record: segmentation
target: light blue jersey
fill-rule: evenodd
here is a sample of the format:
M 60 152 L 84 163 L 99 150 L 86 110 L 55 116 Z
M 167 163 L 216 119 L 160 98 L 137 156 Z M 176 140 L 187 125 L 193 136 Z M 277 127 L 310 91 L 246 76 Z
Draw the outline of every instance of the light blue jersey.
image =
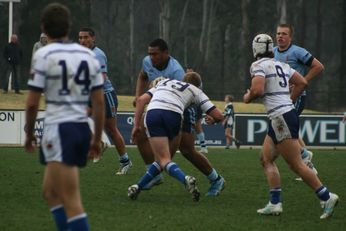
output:
M 274 59 L 278 60 L 282 62 L 287 63 L 290 67 L 294 69 L 298 72 L 303 76 L 305 76 L 306 72 L 306 68 L 307 66 L 311 66 L 312 61 L 314 58 L 307 50 L 301 47 L 292 44 L 292 45 L 289 46 L 289 48 L 283 51 L 279 51 L 278 47 L 274 47 L 273 49 L 274 53 Z
M 290 67 L 294 69 L 303 76 L 305 76 L 306 72 L 306 67 L 312 66 L 311 65 L 311 64 L 314 58 L 307 50 L 301 47 L 291 44 L 287 49 L 283 51 L 279 51 L 278 47 L 277 46 L 273 48 L 274 55 L 274 59 L 275 59 L 288 64 Z M 302 94 L 302 95 L 306 95 L 306 91 L 304 90 Z
M 142 69 L 144 73 L 148 76 L 148 81 L 150 82 L 152 81 L 158 77 L 162 76 L 166 78 L 173 79 L 181 81 L 185 75 L 185 71 L 184 70 L 177 60 L 170 56 L 167 67 L 166 68 L 162 70 L 158 70 L 158 69 L 154 67 L 149 56 L 146 56 L 143 60 L 142 65 Z
M 100 63 L 101 69 L 100 69 L 102 73 L 108 73 L 107 66 L 107 58 L 105 54 L 100 48 L 96 47 L 95 47 L 92 49 L 95 54 L 97 59 Z M 114 89 L 111 82 L 107 76 L 105 80 L 104 81 L 104 93 L 108 93 L 114 90 Z

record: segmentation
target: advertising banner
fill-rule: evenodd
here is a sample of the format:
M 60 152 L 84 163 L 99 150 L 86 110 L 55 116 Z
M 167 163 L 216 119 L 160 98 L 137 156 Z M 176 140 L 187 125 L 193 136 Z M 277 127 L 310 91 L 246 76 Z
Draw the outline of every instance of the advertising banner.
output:
M 21 127 L 21 120 L 22 112 L 20 111 L 0 111 L 0 143 L 5 144 L 19 144 L 21 141 L 21 135 L 20 131 Z
M 346 146 L 346 137 L 345 139 L 346 124 L 341 121 L 342 116 L 332 115 L 302 115 L 300 118 L 300 128 L 299 133 L 307 146 L 332 147 L 339 147 Z M 235 119 L 236 124 L 235 129 L 235 136 L 242 141 L 244 145 L 257 146 L 261 146 L 267 131 L 267 118 L 265 114 L 236 114 Z
M 346 147 L 346 124 L 341 121 L 342 115 L 302 115 L 300 119 L 300 135 L 308 146 L 323 147 Z M 233 131 L 233 135 L 242 142 L 242 146 L 260 147 L 267 132 L 267 116 L 264 114 L 236 114 L 234 127 Z M 20 145 L 24 144 L 25 132 L 24 134 L 25 120 L 25 111 L 0 110 L 0 144 Z M 221 124 L 211 125 L 207 125 L 203 119 L 202 124 L 206 139 L 207 146 L 225 146 L 225 139 L 224 130 Z M 119 112 L 117 117 L 118 127 L 124 138 L 126 145 L 131 145 L 131 133 L 135 115 L 131 112 Z M 39 142 L 43 134 L 44 120 L 44 111 L 39 111 L 35 125 L 34 132 Z M 111 144 L 110 140 L 105 133 L 103 137 L 104 142 Z M 91 119 L 88 120 L 91 128 L 93 124 Z M 199 142 L 196 140 L 196 144 Z

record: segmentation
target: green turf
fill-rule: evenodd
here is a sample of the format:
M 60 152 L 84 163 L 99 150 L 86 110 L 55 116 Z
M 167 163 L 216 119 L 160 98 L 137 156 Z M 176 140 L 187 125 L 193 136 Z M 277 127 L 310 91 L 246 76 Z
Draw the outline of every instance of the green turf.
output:
M 268 199 L 267 184 L 258 159 L 258 150 L 235 150 L 211 149 L 208 157 L 215 167 L 227 180 L 226 188 L 219 197 L 213 198 L 202 197 L 198 203 L 192 201 L 191 197 L 178 182 L 165 175 L 164 184 L 160 185 L 149 191 L 143 191 L 135 202 L 127 198 L 127 187 L 136 182 L 143 173 L 145 168 L 136 149 L 129 149 L 129 154 L 134 164 L 129 174 L 125 176 L 116 176 L 117 158 L 114 153 L 114 149 L 107 149 L 103 159 L 97 164 L 90 164 L 81 171 L 81 185 L 84 206 L 88 214 L 91 230 L 213 230 L 317 230 L 346 230 L 346 213 L 343 201 L 346 196 L 346 151 L 314 151 L 314 162 L 319 171 L 319 175 L 331 191 L 335 192 L 340 196 L 341 200 L 333 217 L 328 220 L 322 221 L 318 218 L 322 212 L 313 191 L 303 183 L 294 181 L 295 175 L 289 171 L 286 165 L 280 157 L 278 163 L 281 170 L 284 207 L 284 212 L 281 216 L 275 217 L 258 216 L 255 210 L 264 206 Z M 41 196 L 41 184 L 43 172 L 43 167 L 37 163 L 37 154 L 26 154 L 22 148 L 10 148 L 0 147 L 0 230 L 54 230 L 54 225 L 47 206 Z M 210 186 L 204 176 L 177 154 L 175 160 L 187 174 L 195 176 L 198 180 L 200 191 L 204 194 Z

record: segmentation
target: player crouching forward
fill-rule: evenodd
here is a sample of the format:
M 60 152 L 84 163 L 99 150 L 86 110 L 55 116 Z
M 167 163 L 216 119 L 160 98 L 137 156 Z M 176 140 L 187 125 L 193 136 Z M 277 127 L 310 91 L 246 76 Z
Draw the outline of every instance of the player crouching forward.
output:
M 199 105 L 204 112 L 212 118 L 209 122 L 213 121 L 218 122 L 223 119 L 222 113 L 213 105 L 209 99 L 200 89 L 195 86 L 200 86 L 201 80 L 198 74 L 190 78 L 184 78 L 185 83 L 177 80 L 162 79 L 155 80 L 154 87 L 140 97 L 137 101 L 135 113 L 135 118 L 134 127 L 132 133 L 132 140 L 136 143 L 136 138 L 140 131 L 140 122 L 144 109 L 145 105 L 149 103 L 145 119 L 145 126 L 148 138 L 155 158 L 155 162 L 151 164 L 147 171 L 137 184 L 132 185 L 128 189 L 128 195 L 132 200 L 136 199 L 141 190 L 150 181 L 164 170 L 171 176 L 180 181 L 192 195 L 194 201 L 198 201 L 200 195 L 195 178 L 191 176 L 187 176 L 171 159 L 175 153 L 180 143 L 180 133 L 184 109 L 193 103 Z
M 250 71 L 252 79 L 251 82 L 251 87 L 243 97 L 245 103 L 249 103 L 256 98 L 263 96 L 263 102 L 269 118 L 268 129 L 268 133 L 264 139 L 263 148 L 261 155 L 261 160 L 268 182 L 270 190 L 270 201 L 264 208 L 256 210 L 259 214 L 268 215 L 279 215 L 283 210 L 280 196 L 281 192 L 281 186 L 279 170 L 275 163 L 277 155 L 273 155 L 272 149 L 274 148 L 280 153 L 291 169 L 303 179 L 305 183 L 313 189 L 319 199 L 325 202 L 324 211 L 320 218 L 323 219 L 330 217 L 339 199 L 337 195 L 329 192 L 327 188 L 323 185 L 317 176 L 303 161 L 300 155 L 300 146 L 298 140 L 299 120 L 292 101 L 294 102 L 304 89 L 308 82 L 296 71 L 287 64 L 274 60 L 273 47 L 273 42 L 271 37 L 266 34 L 258 34 L 253 41 L 253 53 L 256 60 L 251 66 Z M 289 85 L 291 84 L 295 85 L 290 92 Z

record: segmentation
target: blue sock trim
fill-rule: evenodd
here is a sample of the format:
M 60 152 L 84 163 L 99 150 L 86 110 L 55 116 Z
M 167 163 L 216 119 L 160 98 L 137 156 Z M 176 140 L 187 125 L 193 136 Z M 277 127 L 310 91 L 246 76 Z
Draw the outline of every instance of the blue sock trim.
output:
M 146 185 L 156 176 L 160 174 L 162 170 L 158 162 L 154 162 L 148 167 L 147 165 L 147 169 L 148 168 L 146 172 L 137 184 L 138 184 L 139 188 L 140 189 L 141 189 Z
M 175 162 L 168 162 L 170 163 L 166 164 L 165 169 L 168 174 L 173 177 L 179 181 L 183 184 L 185 184 L 185 174 L 179 167 Z
M 219 176 L 216 170 L 213 168 L 211 173 L 207 176 L 207 179 L 212 182 L 218 179 Z
M 328 189 L 324 186 L 322 186 L 315 191 L 315 192 L 317 196 L 320 200 L 327 201 L 330 197 L 330 195 Z
M 303 159 L 307 157 L 308 156 L 307 149 L 306 148 L 302 148 L 301 151 L 301 158 Z
M 58 231 L 60 231 L 67 230 L 68 228 L 67 221 L 67 217 L 64 208 L 65 207 L 61 204 L 62 205 L 58 205 L 51 208 L 50 210 L 52 214 Z
M 123 154 L 125 155 L 119 156 L 119 161 L 122 163 L 128 162 L 129 160 L 128 154 L 127 153 Z
M 202 147 L 206 147 L 205 140 L 205 136 L 204 132 L 202 132 L 196 135 L 199 141 L 200 146 Z
M 86 212 L 81 214 L 77 215 L 68 219 L 68 226 L 69 230 L 74 231 L 89 231 L 89 226 Z
M 270 201 L 272 204 L 276 204 L 280 202 L 281 202 L 281 187 L 275 187 L 277 188 L 270 189 Z

